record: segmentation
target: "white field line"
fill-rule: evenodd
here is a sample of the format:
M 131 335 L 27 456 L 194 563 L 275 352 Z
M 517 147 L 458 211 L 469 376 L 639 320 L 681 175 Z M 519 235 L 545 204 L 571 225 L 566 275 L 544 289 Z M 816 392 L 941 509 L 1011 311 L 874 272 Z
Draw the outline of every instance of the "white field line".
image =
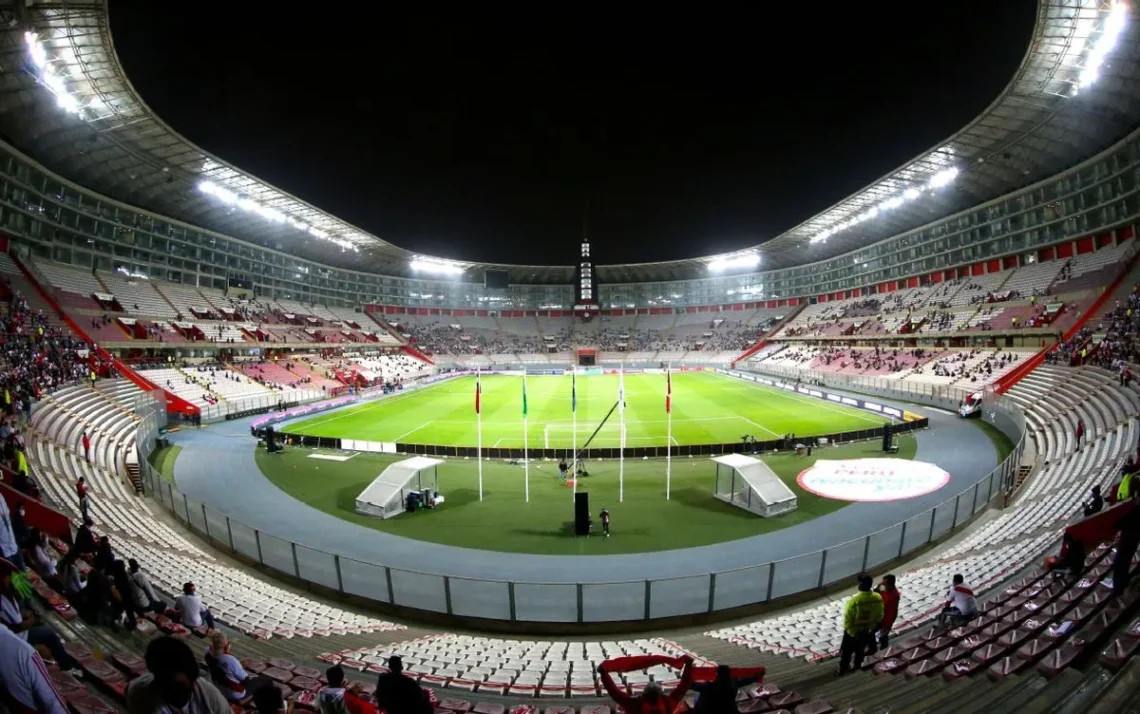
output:
M 780 435 L 764 426 L 748 418 L 744 417 L 739 417 L 742 419 L 752 425 L 780 439 Z
M 418 426 L 403 434 L 393 439 L 392 441 L 397 443 L 409 435 L 427 427 L 436 424 L 436 422 L 428 422 Z

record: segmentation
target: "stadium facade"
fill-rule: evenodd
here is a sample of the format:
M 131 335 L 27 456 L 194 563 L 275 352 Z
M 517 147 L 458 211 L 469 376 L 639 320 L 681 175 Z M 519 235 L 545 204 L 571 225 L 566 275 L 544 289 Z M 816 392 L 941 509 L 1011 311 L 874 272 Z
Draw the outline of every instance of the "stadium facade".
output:
M 421 256 L 372 236 L 208 154 L 167 127 L 134 91 L 115 55 L 106 3 L 41 2 L 29 7 L 13 2 L 4 9 L 3 57 L 9 70 L 0 77 L 0 170 L 4 186 L 0 228 L 36 256 L 90 269 L 117 270 L 192 286 L 222 288 L 232 280 L 249 281 L 263 296 L 342 306 L 363 302 L 413 307 L 553 311 L 570 309 L 575 302 L 575 267 L 462 263 Z M 941 144 L 796 227 L 742 254 L 750 268 L 712 276 L 726 256 L 657 263 L 596 266 L 597 302 L 602 309 L 729 306 L 770 301 L 783 304 L 888 291 L 1088 251 L 1118 240 L 1115 231 L 1140 217 L 1139 46 L 1128 6 L 1085 0 L 1041 0 L 1034 35 L 1020 68 L 1000 96 L 974 121 Z M 486 270 L 507 271 L 507 289 L 484 288 Z M 441 265 L 452 274 L 443 279 L 429 275 Z

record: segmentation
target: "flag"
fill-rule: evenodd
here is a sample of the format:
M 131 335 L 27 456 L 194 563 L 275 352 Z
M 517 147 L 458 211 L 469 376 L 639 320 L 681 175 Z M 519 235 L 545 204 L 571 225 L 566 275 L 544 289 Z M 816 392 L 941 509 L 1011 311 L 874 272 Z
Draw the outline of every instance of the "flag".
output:
M 475 394 L 475 413 L 480 415 L 481 411 L 481 381 L 479 375 L 477 375 L 477 378 Z
M 625 406 L 624 393 L 624 368 L 619 373 L 619 388 L 618 393 L 619 413 L 624 413 Z
M 572 413 L 576 413 L 576 371 L 572 371 L 572 388 L 571 399 Z
M 671 372 L 667 367 L 667 390 L 665 404 L 665 408 L 667 413 L 671 413 Z
M 527 417 L 528 411 L 526 384 L 525 375 L 523 381 L 522 394 L 522 415 L 524 419 Z

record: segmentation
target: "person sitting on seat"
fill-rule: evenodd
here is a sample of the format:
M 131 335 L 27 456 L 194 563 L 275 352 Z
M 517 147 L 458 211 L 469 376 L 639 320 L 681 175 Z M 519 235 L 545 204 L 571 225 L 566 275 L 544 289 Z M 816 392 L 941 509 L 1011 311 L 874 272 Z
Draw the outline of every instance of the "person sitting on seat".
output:
M 1100 485 L 1094 485 L 1091 489 L 1091 495 L 1089 500 L 1082 504 L 1083 511 L 1083 515 L 1087 517 L 1099 512 L 1103 508 L 1104 502 L 1101 493 L 1101 489 Z
M 978 613 L 977 604 L 973 590 L 964 584 L 964 575 L 957 574 L 953 575 L 953 584 L 949 591 L 947 600 L 937 622 L 939 627 L 952 626 L 956 627 L 976 617 Z
M 335 665 L 326 670 L 326 678 L 328 685 L 320 690 L 317 698 L 321 714 L 376 714 L 377 710 L 375 706 L 360 696 L 360 683 L 352 683 L 345 687 L 345 672 L 340 666 Z
M 1058 556 L 1051 556 L 1046 559 L 1045 565 L 1055 578 L 1062 578 L 1075 579 L 1083 572 L 1087 553 L 1082 541 L 1069 533 L 1064 533 L 1061 549 Z
M 267 677 L 249 677 L 238 659 L 230 653 L 230 644 L 226 635 L 216 630 L 210 635 L 210 646 L 204 656 L 212 681 L 229 702 L 241 702 L 254 695 L 261 689 L 268 686 L 273 686 L 273 682 Z

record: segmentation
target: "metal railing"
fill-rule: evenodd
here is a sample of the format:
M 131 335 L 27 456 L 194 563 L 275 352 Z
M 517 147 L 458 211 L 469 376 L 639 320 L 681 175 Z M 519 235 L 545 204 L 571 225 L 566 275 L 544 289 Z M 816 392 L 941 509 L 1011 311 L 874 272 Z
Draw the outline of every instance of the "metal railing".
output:
M 243 415 L 252 413 L 258 410 L 277 408 L 281 403 L 305 403 L 329 397 L 328 394 L 318 389 L 309 389 L 305 390 L 292 390 L 285 392 L 273 392 L 242 397 L 228 397 L 214 405 L 200 405 L 202 421 L 215 421 L 223 419 L 231 415 L 239 414 Z
M 158 407 L 145 408 L 137 439 L 142 474 L 147 492 L 192 530 L 235 554 L 282 574 L 340 593 L 384 604 L 450 615 L 522 622 L 582 623 L 642 620 L 709 613 L 764 602 L 826 586 L 903 557 L 961 527 L 1012 483 L 1025 446 L 1024 417 L 1009 398 L 990 394 L 983 418 L 1011 435 L 1016 446 L 998 468 L 931 509 L 879 531 L 811 553 L 747 567 L 672 578 L 586 582 L 538 582 L 480 579 L 409 570 L 347 558 L 251 527 L 206 504 L 192 500 L 155 472 L 146 459 L 166 413 Z M 930 393 L 906 392 L 913 400 L 933 405 L 954 397 L 949 389 L 939 388 Z

